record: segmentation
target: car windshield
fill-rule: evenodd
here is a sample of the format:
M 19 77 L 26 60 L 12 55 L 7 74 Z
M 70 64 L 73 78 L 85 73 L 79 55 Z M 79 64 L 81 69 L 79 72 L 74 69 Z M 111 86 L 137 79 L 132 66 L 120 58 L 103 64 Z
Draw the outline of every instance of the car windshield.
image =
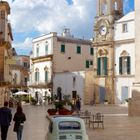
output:
M 62 130 L 76 130 L 74 129 L 78 130 L 82 127 L 81 126 L 79 122 L 73 121 L 62 121 L 64 122 L 60 122 L 59 125 L 59 129 Z

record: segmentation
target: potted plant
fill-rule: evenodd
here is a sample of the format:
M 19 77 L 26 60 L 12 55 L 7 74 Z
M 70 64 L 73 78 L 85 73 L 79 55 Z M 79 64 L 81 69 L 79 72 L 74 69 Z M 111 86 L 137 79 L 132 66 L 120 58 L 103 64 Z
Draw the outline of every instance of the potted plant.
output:
M 47 111 L 49 115 L 55 115 L 57 111 L 58 110 L 51 108 L 53 109 L 48 109 Z

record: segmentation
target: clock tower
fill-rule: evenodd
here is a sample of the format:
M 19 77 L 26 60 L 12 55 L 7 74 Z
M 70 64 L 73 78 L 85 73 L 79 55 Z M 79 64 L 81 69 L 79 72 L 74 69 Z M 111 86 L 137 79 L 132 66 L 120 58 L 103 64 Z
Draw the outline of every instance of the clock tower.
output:
M 114 77 L 115 79 L 114 72 L 114 66 L 115 68 L 114 59 L 114 21 L 120 19 L 123 15 L 123 4 L 122 0 L 97 0 L 97 14 L 94 21 L 94 37 L 93 44 L 95 52 L 94 59 L 94 76 L 95 80 L 94 85 L 94 95 L 96 102 L 101 103 L 102 103 L 106 100 L 110 103 L 114 103 L 114 96 L 115 98 L 114 91 L 114 87 L 115 89 L 114 82 Z

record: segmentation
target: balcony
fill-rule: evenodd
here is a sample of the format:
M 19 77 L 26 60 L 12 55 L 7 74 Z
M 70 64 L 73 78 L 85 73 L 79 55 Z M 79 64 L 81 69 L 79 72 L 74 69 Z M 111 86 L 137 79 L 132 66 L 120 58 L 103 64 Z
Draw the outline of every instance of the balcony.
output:
M 52 80 L 50 80 L 46 82 L 46 81 L 31 82 L 28 82 L 28 87 L 35 88 L 52 88 L 53 83 Z

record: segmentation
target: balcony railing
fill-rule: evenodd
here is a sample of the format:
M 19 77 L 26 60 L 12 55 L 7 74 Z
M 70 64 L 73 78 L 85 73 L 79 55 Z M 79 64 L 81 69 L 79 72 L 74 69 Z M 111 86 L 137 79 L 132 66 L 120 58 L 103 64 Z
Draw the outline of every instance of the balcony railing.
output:
M 31 87 L 43 88 L 47 88 L 52 86 L 52 80 L 47 80 L 49 81 L 40 81 L 34 82 L 36 81 L 32 82 L 28 82 L 28 86 Z

